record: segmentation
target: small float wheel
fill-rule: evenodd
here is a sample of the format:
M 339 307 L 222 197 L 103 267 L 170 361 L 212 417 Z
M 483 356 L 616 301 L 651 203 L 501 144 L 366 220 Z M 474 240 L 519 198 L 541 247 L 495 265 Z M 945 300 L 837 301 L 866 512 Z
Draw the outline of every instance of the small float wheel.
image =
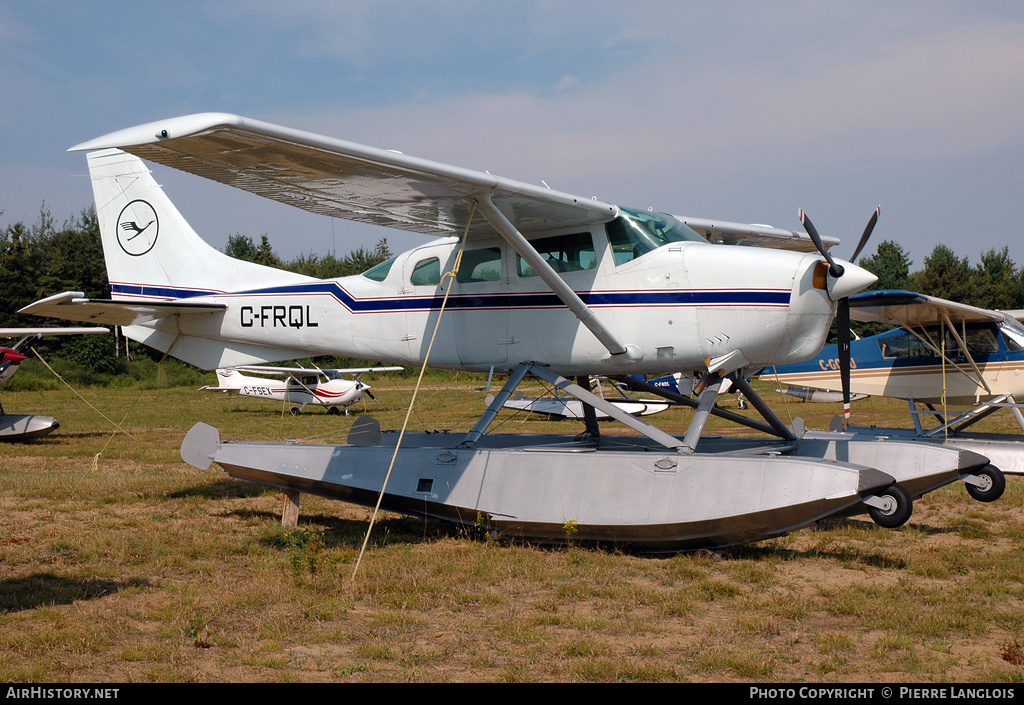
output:
M 1001 470 L 990 464 L 971 474 L 977 476 L 982 482 L 981 486 L 969 483 L 965 485 L 968 493 L 974 499 L 981 502 L 992 502 L 1001 497 L 1005 489 L 1005 477 Z
M 877 496 L 885 503 L 883 507 L 868 506 L 869 514 L 876 524 L 885 528 L 898 528 L 908 521 L 912 513 L 912 499 L 905 489 L 894 483 Z

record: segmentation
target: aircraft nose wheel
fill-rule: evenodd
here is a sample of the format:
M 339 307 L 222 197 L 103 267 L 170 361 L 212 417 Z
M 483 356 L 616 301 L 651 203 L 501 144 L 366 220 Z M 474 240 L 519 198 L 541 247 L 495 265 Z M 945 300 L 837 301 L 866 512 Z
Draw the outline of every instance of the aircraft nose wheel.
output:
M 903 525 L 910 517 L 912 513 L 912 499 L 905 489 L 894 483 L 874 498 L 868 503 L 868 510 L 869 514 L 876 524 L 885 528 L 896 528 Z
M 965 484 L 968 493 L 975 500 L 983 502 L 991 502 L 1001 497 L 1005 489 L 1005 477 L 1001 470 L 994 466 L 989 464 L 971 474 Z

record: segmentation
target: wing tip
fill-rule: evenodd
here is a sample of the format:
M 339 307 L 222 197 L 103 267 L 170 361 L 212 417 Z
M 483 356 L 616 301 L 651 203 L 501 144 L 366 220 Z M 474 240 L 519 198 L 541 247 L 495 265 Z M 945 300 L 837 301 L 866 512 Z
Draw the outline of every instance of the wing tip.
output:
M 69 152 L 119 148 L 157 143 L 174 138 L 178 138 L 224 125 L 237 127 L 246 124 L 247 119 L 236 114 L 219 112 L 207 112 L 187 115 L 146 123 L 110 133 L 75 145 L 68 149 Z

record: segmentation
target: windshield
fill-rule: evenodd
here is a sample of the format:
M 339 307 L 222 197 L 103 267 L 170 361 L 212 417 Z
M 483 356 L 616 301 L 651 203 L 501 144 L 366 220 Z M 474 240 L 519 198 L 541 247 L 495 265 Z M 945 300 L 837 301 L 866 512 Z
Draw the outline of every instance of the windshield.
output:
M 620 208 L 620 216 L 606 225 L 616 265 L 631 261 L 669 243 L 687 241 L 707 243 L 706 239 L 671 215 L 650 211 L 637 211 Z

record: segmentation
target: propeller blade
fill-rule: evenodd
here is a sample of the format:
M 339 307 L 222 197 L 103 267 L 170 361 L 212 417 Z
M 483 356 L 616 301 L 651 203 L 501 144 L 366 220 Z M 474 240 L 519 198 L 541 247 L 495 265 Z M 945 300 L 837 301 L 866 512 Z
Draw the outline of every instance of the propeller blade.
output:
M 851 358 L 850 339 L 851 335 L 850 324 L 850 306 L 848 298 L 843 298 L 838 302 L 836 319 L 837 337 L 837 346 L 840 369 L 844 410 L 845 419 L 850 419 L 850 388 Z
M 377 401 L 375 396 L 368 390 L 365 391 L 366 396 L 369 396 L 373 401 Z
M 849 261 L 854 263 L 866 244 L 877 222 L 880 212 L 880 206 L 878 206 L 870 219 L 852 256 Z
M 834 261 L 825 247 L 819 235 L 811 222 L 802 209 L 799 209 L 799 218 L 804 227 L 818 251 L 824 258 L 829 265 L 829 269 L 832 276 L 837 278 L 843 275 L 843 268 Z

